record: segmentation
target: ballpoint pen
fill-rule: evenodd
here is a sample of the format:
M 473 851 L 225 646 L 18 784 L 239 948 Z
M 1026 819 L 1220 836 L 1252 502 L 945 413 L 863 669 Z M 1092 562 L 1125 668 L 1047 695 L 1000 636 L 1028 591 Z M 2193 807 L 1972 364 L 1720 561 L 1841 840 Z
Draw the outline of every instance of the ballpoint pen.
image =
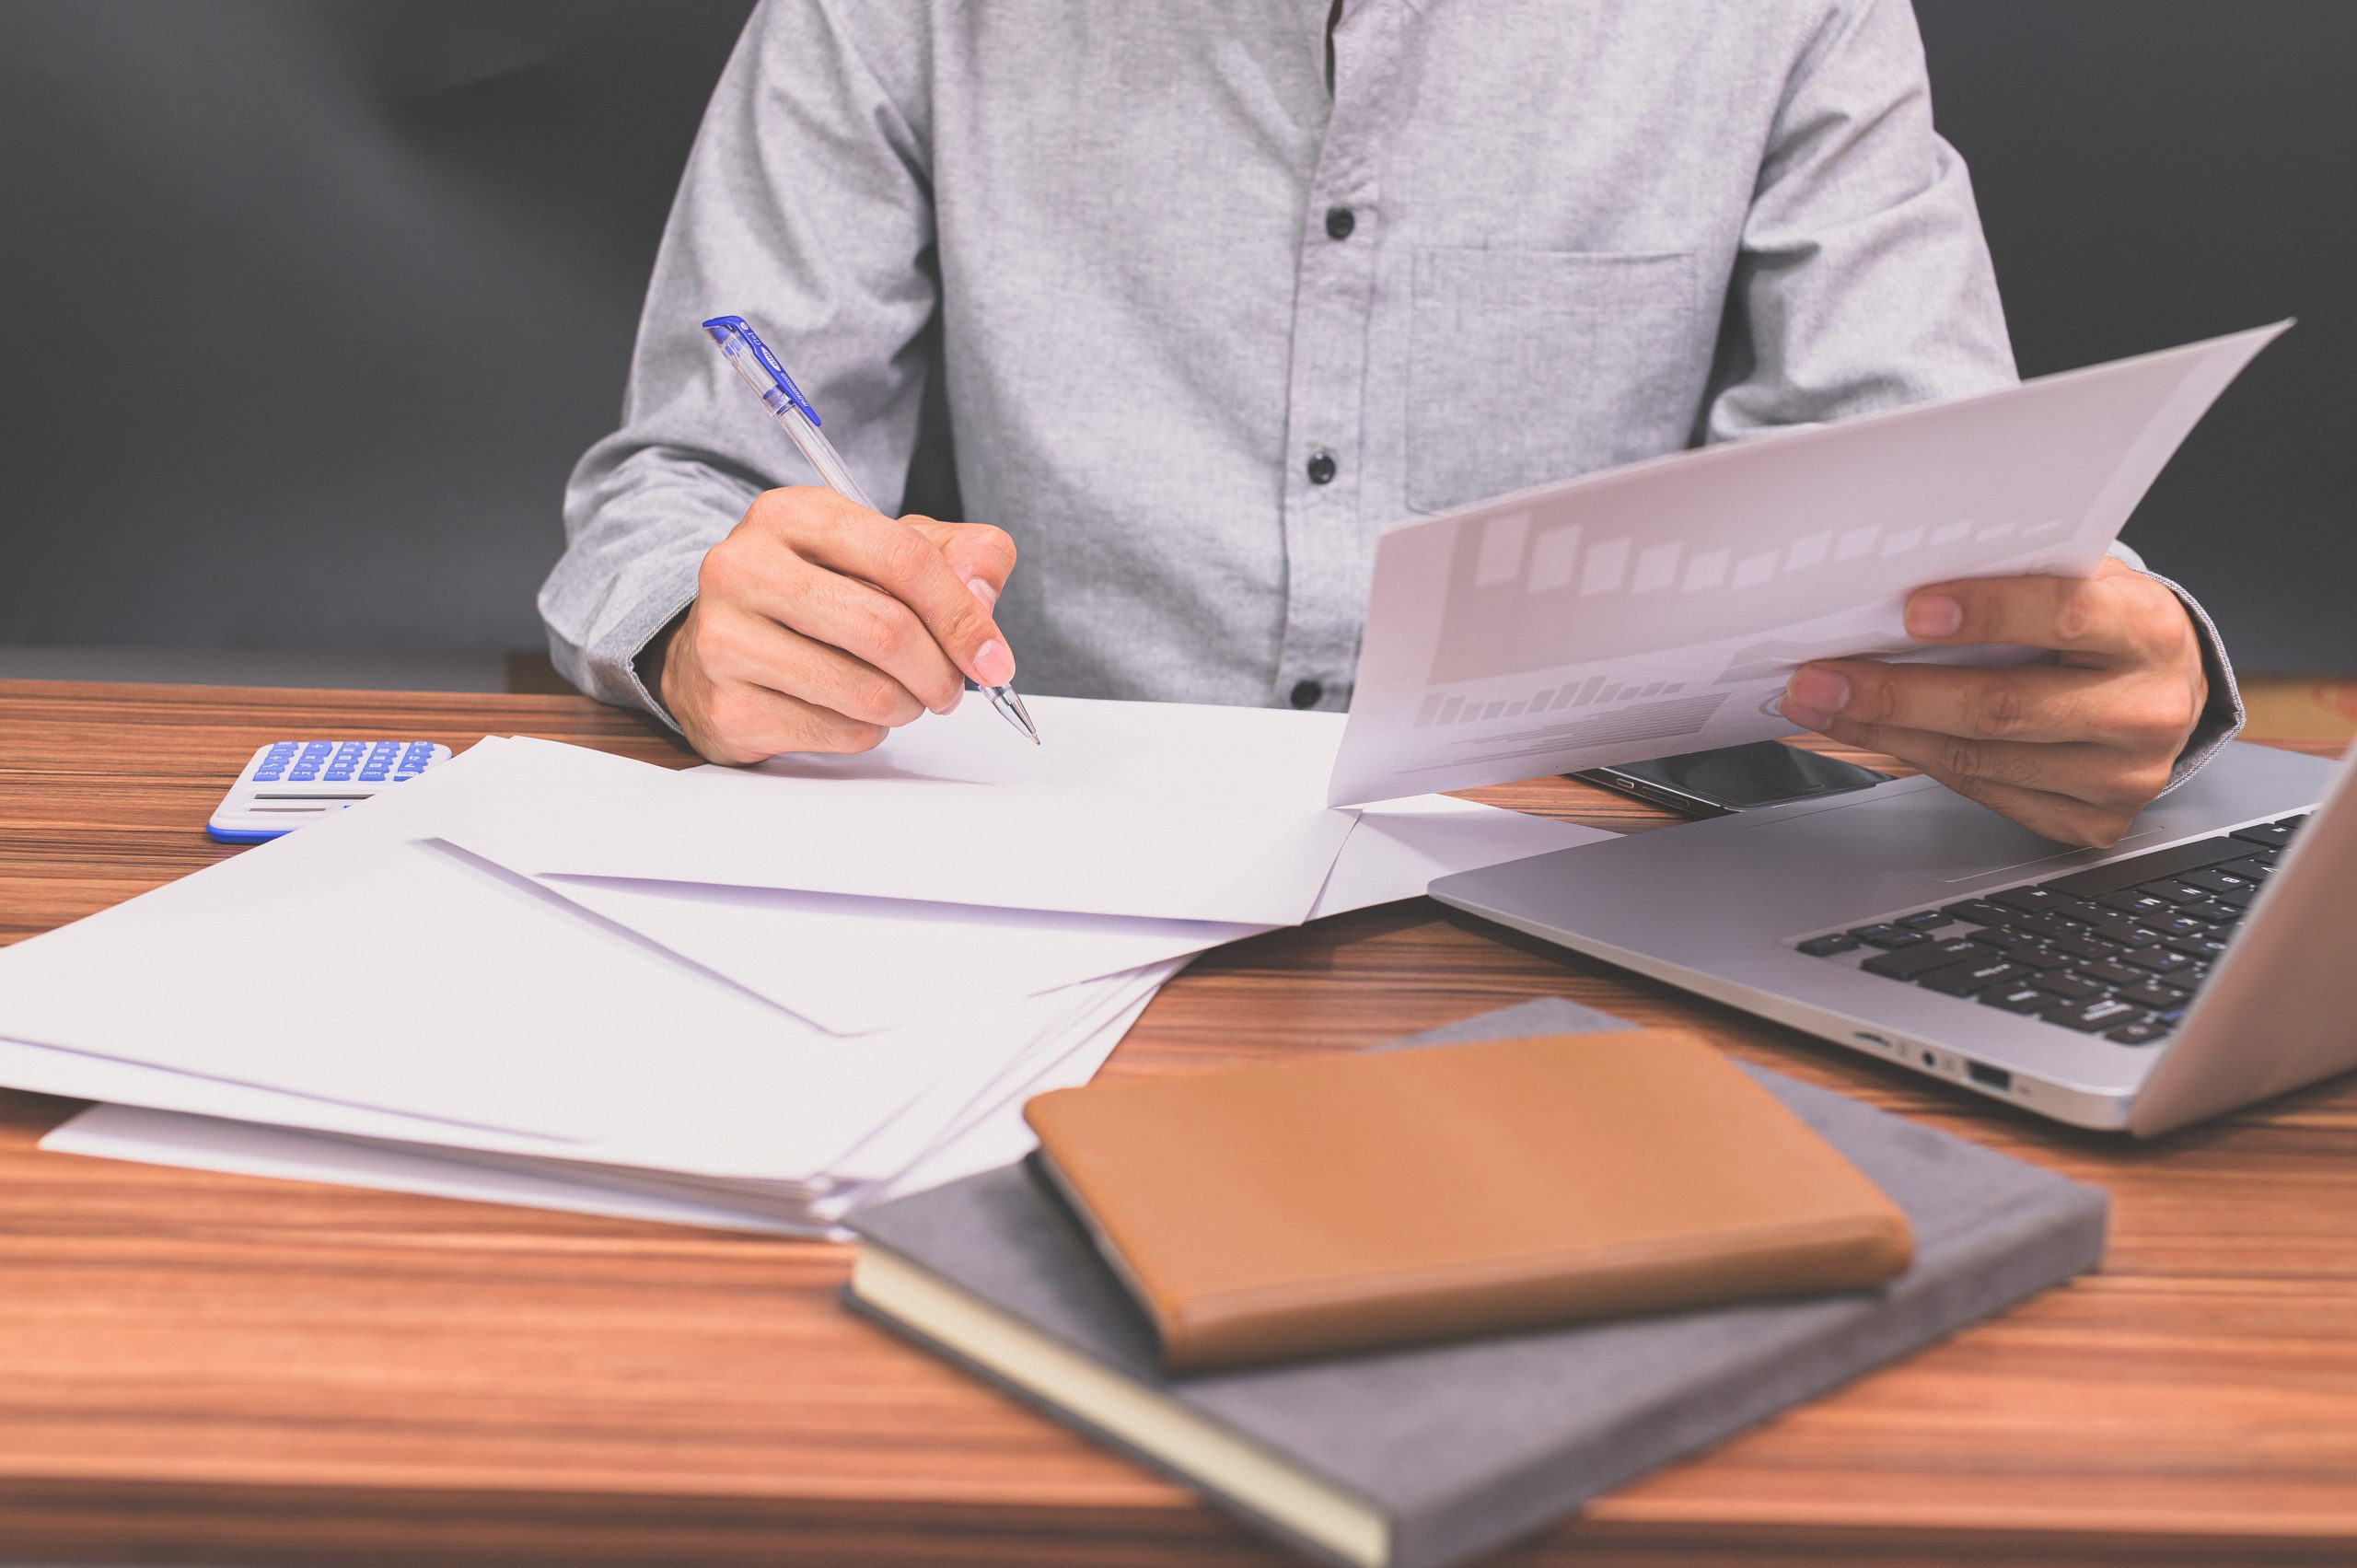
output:
M 823 481 L 839 494 L 873 511 L 876 507 L 819 427 L 820 419 L 771 351 L 742 317 L 720 315 L 701 324 L 739 375 L 758 395 Z M 1041 739 L 1021 700 L 1010 684 L 983 687 L 993 708 L 1037 746 Z

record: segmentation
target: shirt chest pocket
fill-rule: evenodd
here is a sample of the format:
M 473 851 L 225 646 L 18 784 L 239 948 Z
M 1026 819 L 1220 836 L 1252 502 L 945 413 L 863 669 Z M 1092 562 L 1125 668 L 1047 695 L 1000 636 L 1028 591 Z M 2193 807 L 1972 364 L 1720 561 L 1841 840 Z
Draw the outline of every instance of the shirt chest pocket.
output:
M 1450 248 L 1420 250 L 1413 261 L 1406 501 L 1416 511 L 1434 511 L 1678 448 L 1687 443 L 1707 377 L 1714 325 L 1695 309 L 1693 257 L 1686 252 L 1568 252 Z

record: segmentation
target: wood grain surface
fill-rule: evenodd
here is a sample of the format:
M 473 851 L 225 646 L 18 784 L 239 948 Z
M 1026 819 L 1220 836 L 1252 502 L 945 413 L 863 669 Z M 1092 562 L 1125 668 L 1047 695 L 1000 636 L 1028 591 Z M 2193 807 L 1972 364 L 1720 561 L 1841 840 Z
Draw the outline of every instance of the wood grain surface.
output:
M 32 1144 L 75 1103 L 0 1092 L 0 1558 L 238 1564 L 1265 1564 L 1283 1559 L 1189 1497 L 858 1323 L 833 1303 L 849 1261 L 842 1248 L 39 1154 Z M 1517 1565 L 2003 1564 L 2357 1562 L 2357 1084 L 2345 1080 L 2148 1146 L 2057 1128 L 1415 900 L 1240 943 L 1205 957 L 1156 999 L 1108 1070 L 1136 1072 L 1353 1048 L 1526 998 L 1558 993 L 1645 1021 L 1689 1021 L 1740 1054 L 2111 1190 L 2115 1229 L 2104 1272 L 1592 1504 L 1582 1516 L 1496 1560 Z M 253 746 L 290 735 L 421 738 L 462 747 L 486 733 L 544 735 L 669 763 L 690 760 L 651 723 L 578 700 L 0 682 L 0 940 L 31 935 L 221 858 L 200 826 Z M 1575 784 L 1551 780 L 1479 796 L 1626 829 L 1659 824 L 1658 813 Z

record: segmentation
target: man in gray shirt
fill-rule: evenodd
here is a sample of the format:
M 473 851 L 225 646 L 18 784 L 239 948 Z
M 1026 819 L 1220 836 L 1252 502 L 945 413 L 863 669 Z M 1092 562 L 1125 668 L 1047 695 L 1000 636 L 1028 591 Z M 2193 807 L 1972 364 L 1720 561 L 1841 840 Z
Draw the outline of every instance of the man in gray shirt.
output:
M 1933 129 L 1921 44 L 1905 0 L 766 0 L 716 88 L 668 226 L 642 322 L 621 427 L 585 455 L 565 498 L 569 546 L 540 597 L 560 668 L 591 694 L 651 708 L 716 761 L 872 747 L 892 726 L 955 704 L 964 675 L 1039 692 L 1328 708 L 1347 706 L 1374 535 L 1394 519 L 1665 451 L 2009 384 L 2015 372 L 1965 168 Z M 1948 585 L 1917 594 L 1908 625 L 1924 642 L 2012 641 L 2057 651 L 2055 660 L 1998 671 L 1836 660 L 1796 674 L 1785 707 L 1795 723 L 1903 757 L 1991 807 L 2065 842 L 2103 842 L 2231 733 L 2240 713 L 2208 622 L 2172 586 L 2117 561 L 2095 579 L 2026 578 Z M 819 491 L 697 327 L 702 318 L 744 312 L 779 351 L 883 515 Z M 928 377 L 942 377 L 968 524 L 897 517 Z

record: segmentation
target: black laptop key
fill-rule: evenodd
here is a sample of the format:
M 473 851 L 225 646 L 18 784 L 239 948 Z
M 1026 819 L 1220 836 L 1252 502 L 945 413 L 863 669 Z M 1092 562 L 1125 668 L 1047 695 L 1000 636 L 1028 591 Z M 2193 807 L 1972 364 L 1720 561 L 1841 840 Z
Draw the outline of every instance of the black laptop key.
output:
M 2010 950 L 2006 955 L 2011 960 L 2028 968 L 2041 971 L 2070 967 L 2080 960 L 2073 959 L 2049 947 L 2038 946 Z
M 2239 857 L 2246 853 L 2241 842 L 2223 835 L 2129 857 L 2052 879 L 2041 886 L 2060 895 L 2090 898 Z
M 2222 868 L 2213 866 L 2185 873 L 2177 879 L 2183 884 L 2220 895 L 2248 889 L 2255 886 L 2256 879 L 2228 873 Z
M 2180 913 L 2165 919 L 2150 922 L 2151 927 L 2162 937 L 2201 934 L 2211 929 L 2212 923 L 2187 913 Z
M 2145 972 L 2113 962 L 2082 960 L 2071 966 L 2073 972 L 2108 986 L 2122 986 L 2137 983 L 2147 978 Z
M 2065 902 L 2064 894 L 2049 890 L 2043 887 L 2032 886 L 2008 889 L 1989 896 L 1989 901 L 2028 913 L 2043 912 Z
M 2071 960 L 2054 948 L 2049 937 L 2003 926 L 1974 930 L 1967 934 L 1970 940 L 1993 947 L 2018 961 L 2030 962 L 2040 968 L 2056 967 Z
M 2140 890 L 2149 893 L 2180 908 L 2188 904 L 2206 902 L 2212 898 L 2208 890 L 2196 889 L 2173 880 L 2158 880 L 2140 885 Z
M 2189 992 L 2156 980 L 2145 978 L 2133 984 L 2122 986 L 2113 993 L 2119 999 L 2164 1012 L 2186 1003 L 2189 996 Z
M 1799 943 L 1799 949 L 1802 953 L 1817 957 L 1829 957 L 1854 949 L 1861 946 L 1859 940 L 1846 933 L 1835 933 Z
M 1933 970 L 1916 977 L 1916 983 L 1927 989 L 1956 996 L 1967 996 L 1993 985 L 2005 984 L 2022 977 L 2029 971 L 1998 956 L 1991 955 L 1980 960 L 1958 963 Z
M 2001 923 L 2013 912 L 1988 900 L 1975 898 L 1943 906 L 1943 912 L 1955 919 L 1985 926 Z
M 1975 998 L 1979 1003 L 2017 1014 L 2037 1014 L 2054 1005 L 2055 998 L 2049 993 L 2031 985 L 2019 983 L 1995 986 L 1980 992 Z
M 2017 915 L 2009 924 L 2009 929 L 2049 941 L 2080 935 L 2087 929 L 2082 924 L 2050 912 Z
M 2133 920 L 2115 920 L 2091 928 L 2089 935 L 2124 947 L 2150 946 L 2159 941 L 2165 934 L 2159 930 Z
M 2274 868 L 2273 852 L 2262 852 L 2262 855 L 2234 861 L 2213 869 L 2218 872 L 2243 877 L 2252 882 L 2264 883 Z
M 2161 947 L 2131 949 L 2122 955 L 2122 962 L 2156 974 L 2167 974 L 2191 966 L 2195 960 L 2184 954 Z
M 2169 1026 L 2154 1020 L 2131 1022 L 2107 1031 L 2104 1038 L 2122 1044 L 2134 1045 L 2152 1044 L 2165 1039 L 2171 1031 Z
M 2088 980 L 2073 971 L 2056 970 L 2038 975 L 2029 982 L 2051 996 L 2070 1003 L 2085 1000 L 2106 993 L 2107 988 L 2098 982 Z
M 2050 1008 L 2041 1015 L 2047 1020 L 2081 1032 L 2099 1032 L 2144 1021 L 2147 1016 L 2144 1010 L 2128 1003 L 2106 996 L 2084 1002 L 2069 1004 Z
M 2247 883 L 2237 888 L 2214 889 L 2214 902 L 2233 906 L 2237 914 L 2254 901 L 2261 889 L 2258 885 Z M 2205 906 L 2193 906 L 2185 912 L 2199 914 Z
M 2131 888 L 2105 894 L 2096 900 L 2097 904 L 2131 916 L 2165 915 L 2177 907 L 2170 901 Z
M 2213 937 L 2193 935 L 2165 938 L 2163 947 L 2197 959 L 2215 958 L 2225 950 L 2225 943 Z
M 1868 959 L 1860 966 L 1865 971 L 1887 978 L 1910 979 L 1932 970 L 1968 959 L 1978 961 L 1988 958 L 1988 948 L 1965 937 L 1953 937 L 1936 941 L 1925 940 L 1919 944 L 1887 952 Z
M 2098 960 L 2110 958 L 2124 950 L 2123 945 L 2089 935 L 2075 935 L 2056 938 L 2052 944 L 2055 950 L 2077 958 Z
M 1933 910 L 1903 916 L 1892 923 L 1904 929 L 1917 931 L 1928 931 L 1955 923 L 1944 911 Z
M 2228 836 L 2235 840 L 2271 848 L 2280 848 L 2287 844 L 2298 825 L 2305 820 L 2305 817 L 2294 817 L 2235 830 Z
M 1889 923 L 1877 923 L 1852 929 L 1847 933 L 1864 945 L 1888 950 L 1910 947 L 1931 940 L 1922 934 L 1904 930 Z

